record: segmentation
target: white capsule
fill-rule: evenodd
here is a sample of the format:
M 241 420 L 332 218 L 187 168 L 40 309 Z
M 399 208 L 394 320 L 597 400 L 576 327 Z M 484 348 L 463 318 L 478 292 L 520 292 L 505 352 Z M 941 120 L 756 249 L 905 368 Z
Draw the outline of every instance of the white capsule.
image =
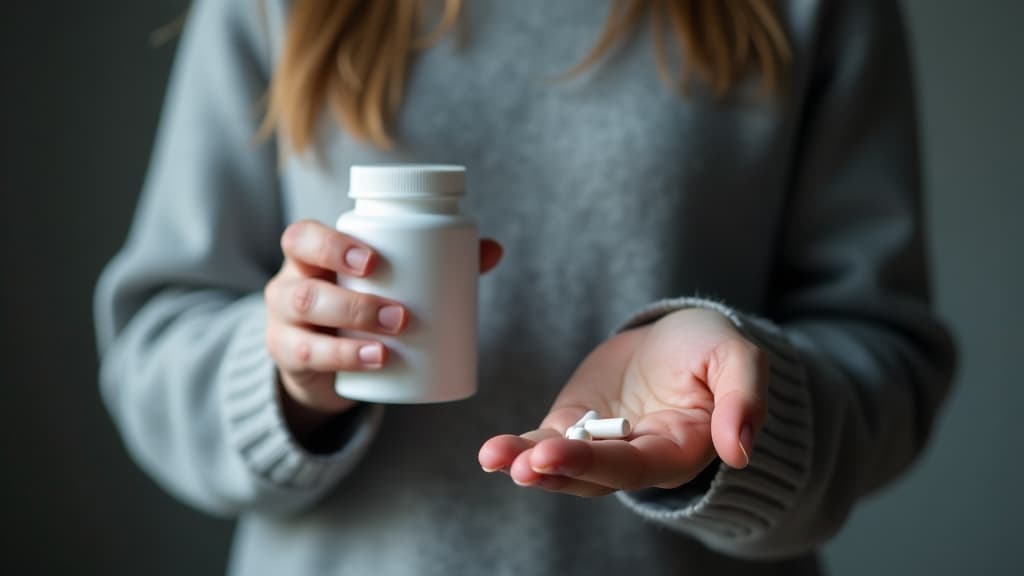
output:
M 594 410 L 588 410 L 573 426 L 584 426 L 585 422 L 599 418 L 599 413 Z
M 630 422 L 625 418 L 608 418 L 606 419 L 600 419 L 590 420 L 584 423 L 584 429 L 597 439 L 613 439 L 624 438 L 628 436 L 631 430 Z
M 573 440 L 593 440 L 591 433 L 587 431 L 584 427 L 580 426 L 573 426 L 568 429 L 566 433 L 566 438 Z

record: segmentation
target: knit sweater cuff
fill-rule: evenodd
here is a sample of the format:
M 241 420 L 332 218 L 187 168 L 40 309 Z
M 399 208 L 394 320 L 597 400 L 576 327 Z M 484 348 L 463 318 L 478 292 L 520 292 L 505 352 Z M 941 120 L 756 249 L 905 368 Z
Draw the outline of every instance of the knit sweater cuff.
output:
M 346 427 L 347 439 L 339 439 L 340 450 L 330 455 L 312 454 L 302 448 L 290 432 L 284 420 L 277 382 L 277 369 L 265 346 L 266 318 L 261 305 L 243 320 L 226 352 L 221 377 L 221 398 L 227 439 L 259 485 L 267 492 L 263 497 L 273 500 L 276 494 L 282 499 L 281 506 L 271 504 L 270 508 L 294 508 L 297 500 L 306 501 L 314 499 L 332 486 L 352 469 L 367 450 L 376 433 L 383 410 L 381 406 L 372 406 L 356 415 L 357 421 Z
M 695 487 L 686 485 L 673 490 L 648 490 L 618 493 L 618 497 L 624 504 L 644 517 L 692 535 L 712 548 L 728 552 L 740 541 L 756 540 L 770 533 L 791 511 L 806 482 L 811 465 L 813 435 L 811 402 L 801 361 L 795 348 L 775 326 L 764 320 L 741 314 L 718 302 L 699 298 L 679 298 L 657 302 L 640 311 L 627 321 L 622 330 L 652 322 L 669 313 L 686 308 L 714 309 L 729 318 L 746 337 L 761 348 L 769 356 L 770 366 L 766 422 L 756 437 L 749 465 L 743 469 L 735 469 L 719 462 L 709 485 Z

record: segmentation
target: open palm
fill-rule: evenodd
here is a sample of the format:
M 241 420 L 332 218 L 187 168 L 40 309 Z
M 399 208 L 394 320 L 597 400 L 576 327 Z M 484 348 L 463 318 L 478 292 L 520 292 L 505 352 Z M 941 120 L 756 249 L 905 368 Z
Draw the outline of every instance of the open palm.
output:
M 506 434 L 489 439 L 482 447 L 478 458 L 485 471 L 505 470 L 517 484 L 584 496 L 600 496 L 616 490 L 653 487 L 672 488 L 688 482 L 718 457 L 731 466 L 742 467 L 748 463 L 754 435 L 763 419 L 768 373 L 765 357 L 757 347 L 745 339 L 726 317 L 715 311 L 693 308 L 671 313 L 652 325 L 623 332 L 602 343 L 583 361 L 561 392 L 539 428 L 518 436 Z M 631 435 L 625 440 L 576 441 L 564 439 L 564 432 L 591 408 L 605 417 L 627 417 L 634 426 Z

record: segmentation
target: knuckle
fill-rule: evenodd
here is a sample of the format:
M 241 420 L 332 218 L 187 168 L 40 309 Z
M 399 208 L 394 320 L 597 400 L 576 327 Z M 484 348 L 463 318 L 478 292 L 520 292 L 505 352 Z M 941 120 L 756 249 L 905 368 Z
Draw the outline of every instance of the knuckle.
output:
M 296 284 L 290 299 L 291 309 L 300 317 L 305 317 L 311 310 L 315 302 L 317 295 L 317 290 L 314 282 L 310 280 L 306 280 Z
M 350 327 L 360 328 L 372 326 L 375 309 L 373 298 L 367 295 L 358 293 L 350 293 L 346 299 L 345 310 L 346 319 Z
M 357 347 L 355 342 L 348 340 L 342 340 L 335 348 L 334 358 L 336 366 L 339 370 L 351 370 L 359 365 Z
M 299 366 L 306 367 L 312 362 L 312 346 L 310 342 L 307 338 L 298 338 L 292 345 L 292 357 Z
M 767 413 L 767 386 L 770 373 L 769 356 L 762 348 L 746 339 L 737 339 L 730 342 L 726 354 L 731 360 L 744 363 L 754 368 L 755 379 L 750 383 L 751 387 L 744 392 L 748 409 L 756 424 L 762 423 Z
M 319 262 L 326 267 L 332 267 L 341 261 L 342 253 L 343 249 L 341 240 L 337 235 L 331 234 L 324 234 L 320 239 L 317 250 L 317 257 Z

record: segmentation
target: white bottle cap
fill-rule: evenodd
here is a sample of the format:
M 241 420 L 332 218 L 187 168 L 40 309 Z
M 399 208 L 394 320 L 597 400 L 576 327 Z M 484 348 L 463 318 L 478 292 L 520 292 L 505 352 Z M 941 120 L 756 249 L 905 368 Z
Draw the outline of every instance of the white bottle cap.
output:
M 349 197 L 375 199 L 413 197 L 462 196 L 465 190 L 465 167 L 456 165 L 404 164 L 382 164 L 378 165 L 352 165 L 350 171 L 350 180 Z

